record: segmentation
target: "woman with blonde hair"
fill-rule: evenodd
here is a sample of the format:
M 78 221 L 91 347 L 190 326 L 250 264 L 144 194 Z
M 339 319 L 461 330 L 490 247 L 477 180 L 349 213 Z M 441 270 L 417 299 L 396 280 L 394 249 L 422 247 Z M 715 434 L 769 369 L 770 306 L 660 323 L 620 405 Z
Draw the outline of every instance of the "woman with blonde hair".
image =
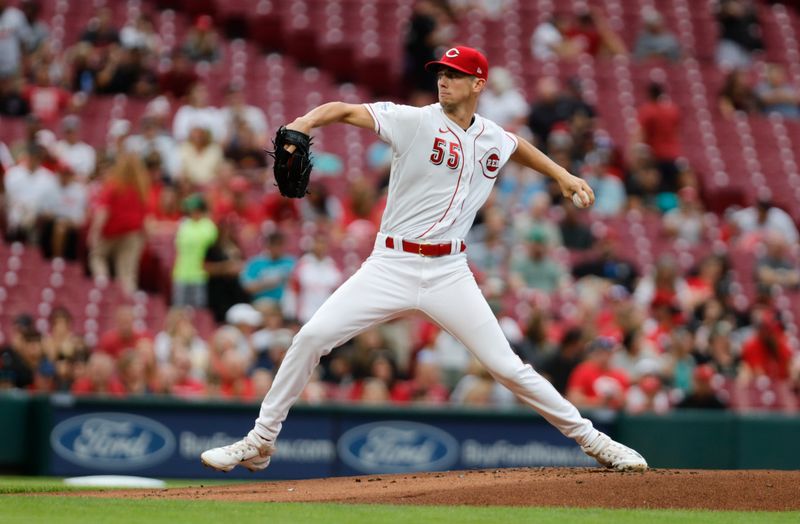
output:
M 116 277 L 122 290 L 129 295 L 137 290 L 139 264 L 145 241 L 145 221 L 150 188 L 148 175 L 144 165 L 137 156 L 127 153 L 122 153 L 117 158 L 107 175 L 97 199 L 88 235 L 90 266 L 94 278 L 109 278 L 108 258 L 114 257 Z
M 209 358 L 209 347 L 198 333 L 193 321 L 191 309 L 183 307 L 173 307 L 168 312 L 164 321 L 164 329 L 155 336 L 154 343 L 154 350 L 159 365 L 164 365 L 172 362 L 173 353 L 179 350 L 184 350 L 190 359 L 192 376 L 199 379 L 204 377 Z

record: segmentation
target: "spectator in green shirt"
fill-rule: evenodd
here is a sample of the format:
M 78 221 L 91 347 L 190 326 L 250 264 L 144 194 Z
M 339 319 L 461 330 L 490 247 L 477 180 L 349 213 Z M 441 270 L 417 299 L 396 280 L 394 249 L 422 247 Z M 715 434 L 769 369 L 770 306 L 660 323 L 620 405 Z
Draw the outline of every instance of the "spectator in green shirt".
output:
M 218 234 L 216 225 L 207 215 L 207 209 L 206 202 L 200 194 L 194 194 L 186 198 L 183 204 L 184 209 L 187 215 L 181 222 L 178 228 L 175 241 L 176 251 L 176 258 L 172 273 L 173 283 L 172 302 L 173 306 L 192 306 L 198 308 L 205 307 L 206 303 L 208 275 L 204 268 L 204 263 L 206 252 L 211 245 L 215 242 Z
M 516 289 L 530 289 L 543 291 L 547 293 L 552 293 L 564 285 L 566 281 L 566 276 L 563 268 L 553 260 L 549 254 L 549 239 L 547 235 L 542 229 L 534 228 L 528 236 L 527 256 L 520 257 L 513 261 L 511 267 L 511 284 Z

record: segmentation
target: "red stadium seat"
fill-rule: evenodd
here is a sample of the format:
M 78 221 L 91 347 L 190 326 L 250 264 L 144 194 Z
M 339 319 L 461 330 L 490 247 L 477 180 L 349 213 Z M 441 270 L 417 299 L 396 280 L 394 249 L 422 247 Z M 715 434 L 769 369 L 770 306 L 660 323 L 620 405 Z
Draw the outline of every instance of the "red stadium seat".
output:
M 276 14 L 266 14 L 249 17 L 248 36 L 265 51 L 284 51 L 286 48 L 285 29 L 280 16 Z

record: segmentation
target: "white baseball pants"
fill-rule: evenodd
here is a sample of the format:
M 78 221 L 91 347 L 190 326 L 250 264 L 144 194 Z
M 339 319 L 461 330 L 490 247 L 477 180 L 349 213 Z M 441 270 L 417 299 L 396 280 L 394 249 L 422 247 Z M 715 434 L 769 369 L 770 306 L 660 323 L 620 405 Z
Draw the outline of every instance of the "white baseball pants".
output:
M 269 442 L 274 442 L 291 407 L 302 392 L 319 360 L 333 349 L 375 324 L 386 320 L 404 311 L 420 310 L 464 344 L 487 369 L 497 381 L 509 389 L 568 437 L 583 445 L 590 443 L 599 434 L 591 423 L 546 380 L 514 353 L 468 267 L 466 254 L 459 254 L 432 258 L 390 249 L 383 245 L 383 237 L 379 234 L 374 251 L 357 272 L 337 289 L 296 335 L 263 402 L 254 428 L 256 433 Z

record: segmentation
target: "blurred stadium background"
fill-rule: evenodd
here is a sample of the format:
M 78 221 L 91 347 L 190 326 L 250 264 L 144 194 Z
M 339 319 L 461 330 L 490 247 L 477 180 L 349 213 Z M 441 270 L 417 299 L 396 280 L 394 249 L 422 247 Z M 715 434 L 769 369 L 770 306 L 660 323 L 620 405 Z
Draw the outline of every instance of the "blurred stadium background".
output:
M 669 417 L 686 408 L 724 410 L 727 416 L 756 411 L 795 414 L 800 400 L 800 275 L 798 237 L 800 178 L 795 150 L 800 140 L 800 18 L 795 4 L 744 0 L 574 0 L 152 0 L 0 0 L 0 161 L 4 184 L 0 254 L 0 387 L 62 397 L 134 399 L 139 406 L 166 398 L 244 402 L 250 414 L 269 387 L 294 332 L 369 253 L 380 222 L 388 179 L 389 153 L 374 133 L 339 125 L 316 131 L 312 193 L 297 203 L 279 197 L 264 153 L 276 128 L 325 101 L 431 103 L 435 86 L 419 69 L 449 46 L 463 43 L 485 51 L 493 68 L 479 112 L 533 141 L 561 164 L 590 181 L 599 201 L 593 209 L 579 212 L 537 173 L 506 167 L 467 240 L 472 268 L 515 350 L 582 409 Z M 514 408 L 515 402 L 453 338 L 422 317 L 410 316 L 375 328 L 334 350 L 304 392 L 302 403 L 323 406 Z

